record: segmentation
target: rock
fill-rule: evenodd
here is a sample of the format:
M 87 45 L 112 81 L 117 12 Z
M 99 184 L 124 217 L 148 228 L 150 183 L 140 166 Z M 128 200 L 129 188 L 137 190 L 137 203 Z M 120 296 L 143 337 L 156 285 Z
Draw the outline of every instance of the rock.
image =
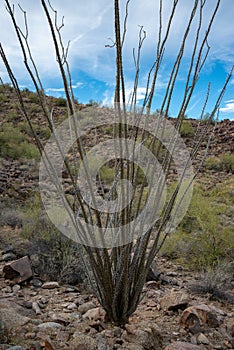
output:
M 41 280 L 37 278 L 33 278 L 30 282 L 30 284 L 36 288 L 40 288 L 42 285 L 43 284 Z
M 35 315 L 41 315 L 42 313 L 42 312 L 37 302 L 32 302 L 32 307 L 33 311 L 37 314 Z
M 20 285 L 17 284 L 12 287 L 12 292 L 16 294 L 21 288 Z
M 72 339 L 69 345 L 69 349 L 74 350 L 96 350 L 98 349 L 97 345 L 97 341 L 93 338 L 89 336 L 79 332 L 75 332 L 72 337 Z
M 204 304 L 193 306 L 192 306 L 183 311 L 183 312 L 180 319 L 180 325 L 185 328 L 189 329 L 193 334 L 195 334 L 201 331 L 201 326 L 207 323 L 210 327 L 218 327 L 219 323 L 215 314 L 212 308 Z
M 33 302 L 29 301 L 24 300 L 22 304 L 22 306 L 23 306 L 28 309 L 32 309 L 32 303 Z
M 2 261 L 6 262 L 11 261 L 16 259 L 17 257 L 13 252 L 9 252 L 4 254 L 3 253 L 1 260 Z
M 162 309 L 170 311 L 176 311 L 180 309 L 184 310 L 188 305 L 189 301 L 189 297 L 186 293 L 180 292 L 175 292 L 173 289 L 172 291 L 164 295 L 160 300 L 160 305 Z
M 17 346 L 12 346 L 6 349 L 9 350 L 28 350 L 24 347 L 23 347 L 16 345 Z
M 126 330 L 123 334 L 122 338 L 130 343 L 133 343 L 142 346 L 144 349 L 149 350 L 161 350 L 162 348 L 162 337 L 161 332 L 155 323 L 147 322 L 143 322 L 136 327 L 136 325 L 126 325 Z
M 70 323 L 69 316 L 68 314 L 62 313 L 57 314 L 53 313 L 54 314 L 50 314 L 50 319 L 51 317 L 52 321 L 60 324 L 66 326 Z
M 49 281 L 51 282 L 47 282 L 43 283 L 41 287 L 44 289 L 53 289 L 58 288 L 60 287 L 58 282 L 54 281 Z
M 105 311 L 100 307 L 96 307 L 98 308 L 94 308 L 89 310 L 84 314 L 83 313 L 83 318 L 88 318 L 90 320 L 94 320 L 96 321 L 101 319 L 105 317 Z
M 164 350 L 204 350 L 204 348 L 200 346 L 196 345 L 190 343 L 177 341 L 178 342 L 175 342 L 165 347 Z
M 77 309 L 77 305 L 74 303 L 72 303 L 68 305 L 67 308 L 69 310 L 76 310 Z
M 29 260 L 28 256 L 25 256 L 17 260 L 15 260 L 7 264 L 3 267 L 3 274 L 5 279 L 9 279 L 14 281 L 16 283 L 21 283 L 29 279 L 33 276 L 33 272 L 31 266 L 30 260 Z
M 91 309 L 96 308 L 96 305 L 92 302 L 87 302 L 83 304 L 82 304 L 78 307 L 78 311 L 82 314 L 86 313 L 87 311 Z
M 1 289 L 3 290 L 0 290 L 4 293 L 12 293 L 12 288 L 9 286 L 7 286 Z
M 44 331 L 52 329 L 53 330 L 61 329 L 63 326 L 60 324 L 56 322 L 46 322 L 39 324 L 38 327 L 40 330 L 40 331 Z
M 1 313 L 0 311 L 1 317 L 1 319 L 5 326 L 7 332 L 13 331 L 19 329 L 30 321 L 30 318 L 22 315 L 23 314 L 18 313 L 19 307 L 16 310 L 12 308 L 8 305 L 5 305 L 9 307 L 5 308 L 1 308 Z
M 200 333 L 197 338 L 197 344 L 200 344 L 209 345 L 210 342 L 209 341 L 206 336 L 202 333 Z

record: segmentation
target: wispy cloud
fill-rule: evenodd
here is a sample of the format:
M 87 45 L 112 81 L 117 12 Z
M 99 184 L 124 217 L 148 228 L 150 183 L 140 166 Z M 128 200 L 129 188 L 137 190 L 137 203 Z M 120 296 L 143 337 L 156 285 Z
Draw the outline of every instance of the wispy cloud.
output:
M 113 78 L 114 70 L 109 68 L 113 64 L 114 50 L 105 49 L 109 36 L 114 39 L 113 20 L 113 4 L 108 0 L 87 0 L 83 3 L 71 1 L 53 0 L 52 4 L 58 12 L 60 18 L 65 15 L 65 26 L 62 31 L 65 45 L 70 39 L 71 43 L 69 57 L 72 68 L 78 68 L 85 71 L 99 79 L 103 79 L 110 82 Z M 137 46 L 139 24 L 144 26 L 147 33 L 147 38 L 143 47 L 143 60 L 149 65 L 153 62 L 157 35 L 158 19 L 158 2 L 150 0 L 143 6 L 141 0 L 135 0 L 134 4 L 130 2 L 128 25 L 125 44 L 126 58 L 132 64 L 132 48 Z M 56 67 L 51 38 L 48 34 L 48 28 L 43 11 L 39 3 L 35 4 L 30 0 L 20 0 L 22 7 L 27 11 L 29 23 L 29 40 L 32 46 L 32 50 L 37 60 L 40 69 L 43 75 L 54 74 Z M 211 53 L 217 58 L 233 61 L 233 50 L 229 48 L 234 46 L 233 23 L 234 1 L 226 0 L 226 5 L 222 4 L 215 22 L 210 42 L 215 49 Z M 16 49 L 16 38 L 9 17 L 3 5 L 3 0 L 0 1 L 1 25 L 7 30 L 1 31 L 1 41 L 8 52 L 12 63 L 20 74 L 22 61 L 20 53 Z M 188 17 L 193 2 L 182 0 L 179 3 L 167 48 L 170 54 L 177 52 Z M 163 22 L 165 27 L 171 5 L 171 0 L 164 0 L 164 15 Z M 207 1 L 204 18 L 208 20 L 212 7 L 212 1 Z M 16 5 L 16 16 L 19 20 L 20 25 L 23 25 L 22 16 Z M 191 39 L 187 46 L 186 52 L 189 53 Z M 124 5 L 122 5 L 122 17 L 124 13 Z
M 54 88 L 56 87 L 48 87 L 50 88 L 46 88 L 46 92 L 62 92 L 66 91 L 64 89 L 64 87 Z M 72 85 L 72 89 L 76 89 L 79 88 L 84 85 L 82 82 L 78 82 Z
M 68 56 L 72 77 L 76 80 L 84 81 L 87 86 L 87 94 L 90 94 L 92 87 L 91 79 L 102 83 L 103 89 L 100 93 L 100 97 L 105 103 L 113 101 L 113 93 L 115 81 L 115 48 L 106 48 L 105 45 L 109 43 L 108 38 L 114 40 L 114 25 L 113 21 L 114 1 L 106 0 L 86 0 L 85 2 L 68 0 L 52 0 L 52 5 L 58 12 L 59 24 L 64 14 L 64 26 L 61 31 L 65 46 L 70 40 L 70 46 Z M 147 35 L 142 48 L 141 57 L 141 66 L 137 101 L 141 101 L 144 95 L 147 77 L 149 71 L 155 61 L 156 46 L 158 37 L 159 1 L 147 0 L 143 6 L 140 0 L 130 1 L 126 36 L 123 50 L 125 54 L 123 58 L 127 92 L 130 96 L 133 86 L 135 70 L 133 59 L 133 48 L 137 49 L 139 36 L 139 25 L 143 25 Z M 47 92 L 58 94 L 63 93 L 61 78 L 54 51 L 52 40 L 46 19 L 40 1 L 24 0 L 19 0 L 22 7 L 28 14 L 29 43 L 42 80 L 47 88 Z M 205 71 L 207 79 L 216 81 L 220 78 L 217 75 L 213 77 L 216 62 L 218 62 L 228 71 L 234 60 L 234 24 L 233 20 L 234 6 L 234 0 L 222 1 L 208 42 L 212 46 Z M 178 6 L 164 56 L 165 60 L 161 65 L 157 87 L 156 94 L 160 94 L 165 86 L 173 58 L 177 54 L 194 1 L 180 0 Z M 0 0 L 0 17 L 2 30 L 0 34 L 0 40 L 5 50 L 13 70 L 22 85 L 30 86 L 30 82 L 26 71 L 23 67 L 23 58 L 19 48 L 9 15 L 4 7 L 4 0 Z M 165 34 L 166 25 L 173 1 L 169 0 L 163 0 L 163 24 L 162 33 Z M 205 32 L 215 1 L 207 0 L 204 7 L 205 12 L 202 32 Z M 191 55 L 192 45 L 194 41 L 194 35 L 198 18 L 196 18 L 185 49 L 185 58 Z M 15 2 L 15 15 L 22 29 L 24 26 L 23 17 Z M 7 81 L 7 74 L 0 60 L 0 74 L 4 81 Z M 179 78 L 186 76 L 186 58 L 183 63 Z M 122 24 L 125 11 L 125 2 L 120 2 Z M 193 101 L 189 108 L 195 112 L 199 102 Z M 234 98 L 231 93 L 225 99 Z M 108 91 L 104 91 L 107 86 L 111 87 Z M 223 109 L 229 108 L 226 104 Z M 233 79 L 230 84 L 234 84 Z
M 234 113 L 234 100 L 227 100 L 229 101 L 225 101 L 225 107 L 221 108 L 220 109 L 221 112 L 226 113 Z

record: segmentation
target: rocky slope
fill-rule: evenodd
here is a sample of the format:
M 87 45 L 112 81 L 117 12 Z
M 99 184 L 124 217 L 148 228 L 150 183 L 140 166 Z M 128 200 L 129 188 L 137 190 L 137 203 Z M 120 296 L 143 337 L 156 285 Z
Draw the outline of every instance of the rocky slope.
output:
M 212 300 L 214 293 L 203 295 L 193 292 L 190 286 L 199 285 L 201 276 L 162 257 L 156 260 L 156 268 L 162 278 L 153 278 L 146 283 L 143 292 L 144 297 L 125 329 L 114 326 L 108 322 L 97 300 L 84 284 L 71 285 L 50 280 L 34 272 L 34 277 L 22 283 L 7 279 L 3 272 L 4 266 L 21 256 L 28 255 L 28 242 L 22 239 L 20 227 L 22 222 L 21 217 L 17 213 L 17 205 L 21 204 L 38 190 L 38 161 L 34 160 L 11 159 L 1 156 L 0 161 L 0 196 L 1 200 L 0 231 L 0 349 L 23 350 L 94 350 L 145 350 L 210 350 L 214 349 L 221 350 L 234 349 L 233 276 L 229 278 L 225 291 L 227 298 L 221 298 L 218 294 L 216 300 Z M 232 154 L 234 149 L 234 121 L 225 120 L 217 124 L 209 149 L 209 156 L 221 158 L 226 154 Z M 196 178 L 206 189 L 233 178 L 232 170 L 203 167 Z M 12 92 L 8 91 L 0 102 L 0 127 L 9 122 L 9 116 L 16 111 L 16 101 Z M 33 95 L 25 95 L 25 99 L 31 109 L 33 121 L 44 128 L 45 124 Z M 65 112 L 64 107 L 56 106 L 56 101 L 52 98 L 48 101 L 54 108 L 54 114 L 58 121 Z M 206 148 L 205 141 L 194 164 L 195 168 L 202 158 Z M 188 148 L 192 148 L 194 138 L 190 135 L 185 135 L 184 140 Z M 13 124 L 16 128 L 24 120 L 19 112 L 13 120 Z M 13 206 L 14 216 L 7 213 L 9 201 Z M 99 110 L 105 120 L 108 110 L 103 108 Z M 196 120 L 188 120 L 195 130 L 198 123 Z M 69 180 L 67 186 L 69 194 Z M 200 288 L 192 288 L 196 291 Z
M 44 281 L 37 277 L 32 278 L 29 282 L 17 283 L 11 280 L 6 280 L 1 272 L 0 283 L 0 305 L 1 309 L 0 330 L 0 349 L 37 350 L 41 349 L 54 350 L 125 350 L 157 350 L 161 349 L 168 350 L 225 350 L 234 348 L 234 314 L 231 299 L 227 302 L 215 301 L 211 300 L 209 294 L 203 296 L 191 292 L 190 286 L 199 283 L 199 276 L 192 272 L 163 258 L 158 258 L 157 263 L 157 268 L 163 278 L 157 281 L 149 281 L 145 284 L 142 301 L 124 329 L 112 325 L 105 319 L 105 313 L 92 293 L 81 285 L 73 286 L 63 284 L 53 281 Z M 1 270 L 6 263 L 2 261 L 0 265 Z M 10 229 L 4 228 L 8 231 L 8 235 L 13 234 Z M 234 285 L 230 286 L 230 294 Z M 5 254 L 4 260 L 8 259 Z

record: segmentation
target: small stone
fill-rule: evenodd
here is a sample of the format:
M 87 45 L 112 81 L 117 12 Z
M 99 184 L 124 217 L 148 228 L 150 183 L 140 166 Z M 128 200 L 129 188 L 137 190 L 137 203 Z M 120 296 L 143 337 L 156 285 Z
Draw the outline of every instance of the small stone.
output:
M 30 282 L 30 284 L 36 288 L 40 288 L 42 285 L 42 281 L 36 278 L 33 278 Z
M 41 331 L 45 331 L 49 329 L 61 329 L 62 327 L 62 325 L 58 323 L 54 322 L 44 322 L 46 323 L 42 323 L 38 325 L 38 327 Z
M 32 302 L 32 308 L 36 314 L 37 315 L 41 315 L 42 313 L 39 306 L 37 302 Z
M 49 314 L 49 315 L 53 322 L 59 323 L 59 324 L 67 326 L 70 322 L 69 318 L 68 318 L 67 314 L 61 313 L 57 314 L 51 313 L 53 314 Z
M 47 304 L 48 303 L 48 299 L 44 297 L 41 297 L 40 299 L 40 303 Z
M 162 309 L 170 311 L 176 311 L 180 309 L 184 310 L 188 305 L 189 299 L 188 295 L 186 293 L 180 292 L 176 292 L 173 290 L 163 296 L 160 301 L 160 305 Z
M 74 303 L 72 303 L 68 305 L 67 308 L 69 310 L 76 310 L 77 309 L 77 305 Z
M 17 257 L 13 252 L 9 252 L 7 253 L 2 255 L 2 259 L 1 260 L 5 262 L 8 262 L 16 259 Z
M 23 301 L 23 306 L 28 309 L 31 309 L 32 307 L 32 302 L 30 301 Z
M 96 308 L 96 305 L 92 302 L 87 302 L 83 304 L 78 307 L 78 311 L 82 314 L 86 313 L 87 311 L 91 309 Z
M 209 345 L 210 342 L 209 341 L 206 336 L 202 333 L 200 333 L 197 338 L 197 344 L 200 344 Z
M 41 309 L 45 309 L 46 308 L 46 304 L 42 303 L 40 301 L 37 303 L 38 305 Z
M 13 293 L 15 293 L 15 294 L 21 289 L 20 285 L 17 284 L 13 286 L 12 289 Z
M 94 320 L 96 321 L 102 318 L 104 318 L 105 314 L 105 311 L 100 307 L 96 307 L 98 308 L 94 308 L 89 310 L 84 314 L 83 315 L 84 318 L 88 318 L 90 320 Z
M 54 281 L 49 281 L 51 282 L 47 282 L 43 283 L 41 287 L 44 289 L 53 289 L 58 288 L 60 287 L 58 282 Z
M 76 291 L 75 288 L 69 287 L 65 289 L 64 292 L 65 293 L 72 293 Z
M 177 277 L 178 275 L 176 272 L 172 271 L 168 271 L 166 274 L 166 276 L 173 277 Z
M 12 293 L 12 290 L 10 286 L 7 286 L 3 288 L 2 289 L 1 291 L 5 293 Z

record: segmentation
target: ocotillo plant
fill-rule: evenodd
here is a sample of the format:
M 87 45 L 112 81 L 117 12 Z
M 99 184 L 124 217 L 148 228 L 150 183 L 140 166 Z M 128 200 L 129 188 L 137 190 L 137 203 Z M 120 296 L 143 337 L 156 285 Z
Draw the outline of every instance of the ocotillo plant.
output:
M 207 0 L 194 0 L 191 11 L 188 15 L 185 30 L 166 85 L 160 108 L 154 113 L 152 107 L 159 76 L 160 67 L 165 58 L 165 49 L 169 39 L 179 0 L 174 0 L 166 24 L 163 24 L 163 1 L 159 0 L 159 20 L 157 45 L 153 64 L 149 71 L 143 104 L 138 108 L 137 101 L 142 48 L 147 35 L 144 28 L 140 26 L 138 48 L 134 51 L 135 77 L 131 99 L 127 101 L 123 60 L 126 33 L 128 29 L 128 14 L 130 0 L 126 1 L 126 11 L 122 22 L 120 17 L 119 0 L 113 0 L 115 37 L 113 44 L 116 54 L 116 76 L 115 95 L 113 108 L 103 111 L 94 108 L 78 111 L 72 88 L 71 77 L 67 56 L 68 50 L 63 43 L 61 31 L 63 24 L 59 24 L 57 14 L 49 2 L 41 0 L 42 7 L 48 23 L 64 88 L 67 105 L 67 118 L 59 127 L 55 127 L 53 111 L 48 104 L 37 66 L 31 51 L 28 39 L 29 31 L 26 12 L 21 8 L 25 26 L 24 30 L 19 27 L 12 7 L 9 0 L 4 0 L 13 24 L 23 56 L 23 63 L 34 85 L 46 121 L 51 131 L 51 137 L 45 146 L 34 128 L 29 111 L 25 102 L 17 80 L 1 44 L 0 53 L 18 98 L 21 110 L 31 129 L 42 158 L 40 168 L 40 191 L 47 214 L 60 231 L 83 247 L 83 258 L 91 284 L 110 321 L 123 327 L 138 306 L 147 274 L 152 263 L 166 238 L 176 227 L 186 213 L 192 193 L 193 181 L 202 163 L 197 169 L 193 169 L 192 164 L 203 141 L 209 146 L 211 123 L 218 112 L 221 101 L 232 72 L 228 75 L 213 109 L 200 130 L 195 134 L 193 149 L 189 153 L 179 133 L 188 106 L 205 63 L 209 52 L 208 38 L 221 1 L 213 1 L 213 9 L 206 30 L 202 30 L 204 8 Z M 178 114 L 172 125 L 168 118 L 172 98 L 178 80 L 186 45 L 191 31 L 196 26 L 183 94 L 178 110 Z M 113 130 L 113 137 L 92 146 L 87 146 L 87 134 L 104 126 Z M 65 170 L 73 188 L 73 201 L 64 192 L 62 174 Z M 175 173 L 176 185 L 170 193 L 165 192 L 171 171 Z M 103 169 L 107 169 L 112 176 L 112 180 L 106 187 L 103 180 Z M 209 96 L 209 85 L 200 116 L 202 121 Z

